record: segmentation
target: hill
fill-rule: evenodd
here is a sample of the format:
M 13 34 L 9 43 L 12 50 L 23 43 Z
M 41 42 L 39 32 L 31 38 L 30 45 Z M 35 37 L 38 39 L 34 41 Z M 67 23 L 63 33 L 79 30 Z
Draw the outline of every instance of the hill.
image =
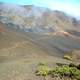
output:
M 63 55 L 67 53 L 66 52 L 76 49 L 76 50 L 80 50 L 80 22 L 76 19 L 68 15 L 63 12 L 59 11 L 53 11 L 46 8 L 37 7 L 32 5 L 12 5 L 8 4 L 0 3 L 0 79 L 3 80 L 38 80 L 40 79 L 36 77 L 34 73 L 36 69 L 37 64 L 42 62 L 47 63 L 48 63 L 49 66 L 54 66 L 55 68 L 56 63 L 59 63 L 68 64 L 72 62 L 64 59 L 63 60 Z

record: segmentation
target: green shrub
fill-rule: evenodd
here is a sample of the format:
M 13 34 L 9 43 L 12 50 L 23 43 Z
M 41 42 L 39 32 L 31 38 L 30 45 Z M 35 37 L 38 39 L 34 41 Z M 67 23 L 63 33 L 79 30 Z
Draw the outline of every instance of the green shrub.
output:
M 58 67 L 57 67 L 52 70 L 51 69 L 51 74 L 54 75 L 54 74 L 58 74 L 62 76 L 65 76 L 63 75 L 68 76 L 70 75 L 70 71 L 68 70 L 70 70 L 69 66 L 60 66 Z
M 37 70 L 36 71 L 36 75 L 39 76 L 44 76 L 45 77 L 50 75 L 54 77 L 55 74 L 61 77 L 65 77 L 63 76 L 67 77 L 72 78 L 72 80 L 74 79 L 79 80 L 80 80 L 80 69 L 79 69 L 75 66 L 71 64 L 72 65 L 68 64 L 70 65 L 66 65 L 58 66 L 54 68 L 53 69 L 48 67 L 48 66 L 42 64 L 40 65 L 39 65 Z
M 64 76 L 65 76 L 77 79 L 78 80 L 80 80 L 80 70 L 75 67 L 70 67 L 66 65 L 62 66 L 60 66 L 55 68 L 52 70 L 51 70 L 50 74 L 53 75 L 57 74 L 63 77 Z
M 50 68 L 44 65 L 40 65 L 37 70 L 36 73 L 36 75 L 47 76 L 49 74 Z
M 75 67 L 73 67 L 70 69 L 70 73 L 72 76 L 70 77 L 73 77 L 77 79 L 78 80 L 80 80 L 80 70 Z

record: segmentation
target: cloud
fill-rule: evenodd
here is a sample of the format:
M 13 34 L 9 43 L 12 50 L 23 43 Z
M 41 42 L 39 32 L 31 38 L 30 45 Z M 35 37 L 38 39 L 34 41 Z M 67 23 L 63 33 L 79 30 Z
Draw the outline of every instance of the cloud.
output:
M 64 3 L 51 3 L 47 5 L 50 7 L 48 8 L 59 10 L 64 11 L 72 15 L 76 16 L 80 16 L 80 6 L 76 5 L 78 6 L 72 4 Z
M 27 5 L 31 4 L 39 6 L 46 7 L 52 9 L 60 10 L 66 12 L 70 14 L 78 17 L 79 16 L 80 18 L 80 0 L 0 0 L 1 3 L 1 1 L 4 2 L 18 4 L 29 4 Z
M 76 17 L 80 17 L 80 0 L 32 0 L 34 4 L 40 6 L 47 7 L 53 10 L 60 10 L 66 12 L 71 15 Z

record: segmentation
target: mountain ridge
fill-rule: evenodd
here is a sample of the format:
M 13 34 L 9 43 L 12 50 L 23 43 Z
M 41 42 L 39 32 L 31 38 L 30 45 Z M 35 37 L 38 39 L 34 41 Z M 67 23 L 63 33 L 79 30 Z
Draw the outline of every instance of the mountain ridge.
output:
M 7 23 L 8 25 L 11 24 L 15 24 L 13 25 L 18 26 L 18 28 L 22 29 L 27 32 L 28 32 L 32 31 L 30 32 L 41 33 L 45 33 L 58 31 L 63 30 L 63 31 L 70 30 L 76 30 L 80 31 L 80 21 L 79 21 L 73 17 L 70 16 L 63 12 L 56 10 L 54 10 L 54 11 L 47 8 L 38 7 L 31 5 L 17 6 L 17 5 L 12 7 L 8 4 L 3 4 L 1 5 L 0 6 L 0 21 L 4 23 Z M 6 6 L 7 5 L 9 6 Z

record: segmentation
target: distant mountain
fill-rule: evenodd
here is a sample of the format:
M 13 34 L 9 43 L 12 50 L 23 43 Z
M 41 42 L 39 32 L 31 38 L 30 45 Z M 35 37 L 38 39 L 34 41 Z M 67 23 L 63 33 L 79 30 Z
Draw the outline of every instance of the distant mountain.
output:
M 71 31 L 69 30 L 75 31 L 79 31 L 80 33 L 80 21 L 79 21 L 73 17 L 70 16 L 63 12 L 55 10 L 56 11 L 53 11 L 47 8 L 32 6 L 34 5 L 21 5 L 23 6 L 18 5 L 6 4 L 1 3 L 0 6 L 0 21 L 4 23 L 5 23 L 10 26 L 15 25 L 16 27 L 17 28 L 23 30 L 27 32 L 44 33 L 52 32 L 61 31 L 69 31 L 67 30 Z

